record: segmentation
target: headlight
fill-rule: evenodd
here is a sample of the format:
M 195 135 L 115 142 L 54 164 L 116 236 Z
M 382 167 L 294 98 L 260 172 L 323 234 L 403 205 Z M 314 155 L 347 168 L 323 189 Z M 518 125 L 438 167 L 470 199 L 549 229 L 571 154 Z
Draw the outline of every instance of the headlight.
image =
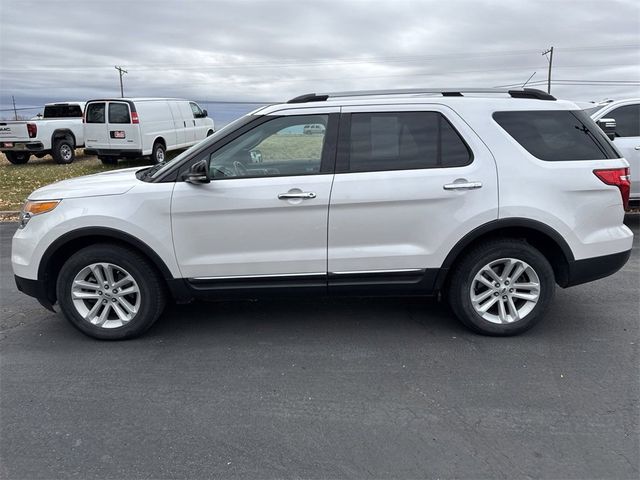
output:
M 19 228 L 24 228 L 32 217 L 36 215 L 43 214 L 52 211 L 59 204 L 61 200 L 46 200 L 44 201 L 27 201 L 24 205 L 21 211 L 19 219 Z

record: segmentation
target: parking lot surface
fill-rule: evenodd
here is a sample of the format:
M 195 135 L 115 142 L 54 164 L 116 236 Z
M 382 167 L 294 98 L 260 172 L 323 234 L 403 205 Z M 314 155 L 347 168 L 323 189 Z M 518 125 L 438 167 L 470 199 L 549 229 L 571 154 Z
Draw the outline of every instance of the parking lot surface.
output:
M 638 252 L 638 215 L 626 217 L 636 236 L 632 258 L 622 271 L 606 279 L 558 292 L 547 317 L 536 329 L 514 338 L 487 338 L 470 333 L 457 323 L 445 306 L 429 299 L 304 299 L 243 302 L 205 303 L 171 307 L 142 339 L 123 342 L 99 342 L 74 330 L 61 316 L 44 310 L 35 300 L 16 292 L 9 263 L 10 241 L 17 224 L 0 224 L 0 429 L 0 477 L 10 479 L 41 478 L 419 478 L 638 478 L 640 365 L 639 348 L 640 256 Z

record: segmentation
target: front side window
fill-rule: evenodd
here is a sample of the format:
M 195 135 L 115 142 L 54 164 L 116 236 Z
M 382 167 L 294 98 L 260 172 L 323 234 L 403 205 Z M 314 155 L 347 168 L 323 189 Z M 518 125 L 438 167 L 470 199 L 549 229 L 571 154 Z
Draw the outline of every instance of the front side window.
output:
M 594 160 L 619 157 L 608 141 L 601 130 L 584 111 L 551 110 L 549 111 L 513 111 L 495 112 L 492 117 L 506 132 L 532 155 L 539 159 L 548 161 Z
M 620 107 L 605 115 L 606 118 L 612 118 L 616 120 L 616 129 L 615 133 L 617 137 L 636 137 L 640 136 L 640 104 L 636 104 L 634 105 L 629 105 Z
M 204 118 L 204 114 L 200 107 L 196 104 L 192 102 L 190 102 L 190 106 L 193 113 L 194 118 Z
M 240 136 L 209 155 L 210 176 L 215 180 L 219 179 L 241 177 L 283 176 L 318 174 L 320 170 L 325 137 L 324 132 L 328 123 L 328 115 L 307 115 L 278 117 L 261 124 Z M 325 129 L 321 133 L 310 135 L 304 133 L 305 126 L 311 124 L 322 125 Z
M 446 167 L 455 167 L 467 165 L 472 161 L 471 152 L 458 133 L 440 112 L 395 112 L 393 113 L 355 113 L 351 115 L 348 156 L 348 171 L 355 172 L 420 169 Z
M 105 103 L 92 103 L 87 106 L 86 111 L 86 123 L 105 123 Z
M 125 103 L 109 103 L 109 123 L 124 124 L 130 123 L 129 106 Z

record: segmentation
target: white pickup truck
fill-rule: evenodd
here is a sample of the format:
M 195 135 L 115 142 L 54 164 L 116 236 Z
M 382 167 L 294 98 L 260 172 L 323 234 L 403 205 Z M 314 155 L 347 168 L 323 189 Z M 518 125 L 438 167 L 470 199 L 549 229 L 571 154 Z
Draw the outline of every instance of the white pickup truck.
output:
M 75 148 L 84 147 L 83 116 L 85 102 L 46 103 L 42 119 L 23 121 L 0 121 L 0 150 L 12 164 L 25 164 L 33 154 L 40 158 L 50 153 L 58 164 L 67 164 L 73 162 L 75 155 Z

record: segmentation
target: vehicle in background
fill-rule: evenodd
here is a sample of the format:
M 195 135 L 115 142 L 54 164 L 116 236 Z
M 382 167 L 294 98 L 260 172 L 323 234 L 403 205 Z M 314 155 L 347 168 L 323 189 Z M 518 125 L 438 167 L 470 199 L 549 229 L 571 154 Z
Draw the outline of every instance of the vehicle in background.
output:
M 82 121 L 85 102 L 46 103 L 42 119 L 34 119 L 27 121 L 0 121 L 0 150 L 12 164 L 26 164 L 32 155 L 41 158 L 50 153 L 57 164 L 67 164 L 73 162 L 75 155 L 75 149 L 84 146 L 83 125 Z
M 325 126 L 320 124 L 308 124 L 303 127 L 303 133 L 306 134 L 324 134 L 325 132 Z
M 630 178 L 631 182 L 630 205 L 635 206 L 640 205 L 640 98 L 604 102 L 585 109 L 602 129 L 607 133 L 606 119 L 611 119 L 615 121 L 614 131 L 612 141 L 630 165 Z
M 136 158 L 149 155 L 154 163 L 163 162 L 167 151 L 186 148 L 196 144 L 214 132 L 214 121 L 208 117 L 208 112 L 200 108 L 197 103 L 188 100 L 161 98 L 114 98 L 91 100 L 87 102 L 84 127 L 86 142 L 85 153 L 94 154 L 105 164 L 114 164 L 121 158 Z

